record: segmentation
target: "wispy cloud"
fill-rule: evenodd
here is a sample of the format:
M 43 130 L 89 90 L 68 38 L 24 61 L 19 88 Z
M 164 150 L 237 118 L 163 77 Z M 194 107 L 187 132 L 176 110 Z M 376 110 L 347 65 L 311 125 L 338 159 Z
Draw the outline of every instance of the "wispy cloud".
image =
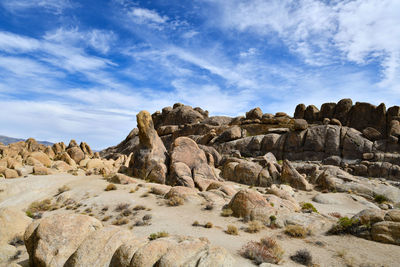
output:
M 0 2 L 2 6 L 11 12 L 15 13 L 29 9 L 35 8 L 39 8 L 44 9 L 50 12 L 58 14 L 62 13 L 62 11 L 68 8 L 72 8 L 73 6 L 72 2 L 68 0 L 3 0 Z
M 159 15 L 156 11 L 150 10 L 148 9 L 135 7 L 128 11 L 128 14 L 131 19 L 136 23 L 141 24 L 147 24 L 155 26 L 158 25 L 162 24 L 167 22 L 169 18 L 167 16 L 163 16 Z

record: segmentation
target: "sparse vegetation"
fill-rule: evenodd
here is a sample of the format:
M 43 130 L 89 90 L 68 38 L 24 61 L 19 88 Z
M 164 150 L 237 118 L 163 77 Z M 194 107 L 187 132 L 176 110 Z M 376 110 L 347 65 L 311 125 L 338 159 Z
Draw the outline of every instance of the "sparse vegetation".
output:
M 227 234 L 234 235 L 238 235 L 238 228 L 236 226 L 232 225 L 228 225 L 227 228 L 227 230 L 225 231 Z
M 58 206 L 53 204 L 52 203 L 51 199 L 44 199 L 46 200 L 32 202 L 26 211 L 26 215 L 29 217 L 33 218 L 36 217 L 35 213 L 46 211 L 54 210 L 58 208 Z
M 260 242 L 251 241 L 244 245 L 240 251 L 240 255 L 251 260 L 258 265 L 262 263 L 269 263 L 278 264 L 282 259 L 284 252 L 283 250 L 275 240 L 269 237 L 267 237 L 260 240 Z
M 70 189 L 71 188 L 66 185 L 63 186 L 59 188 L 58 189 L 58 195 L 70 190 Z
M 136 211 L 140 210 L 144 210 L 147 208 L 143 205 L 137 205 L 132 209 Z
M 115 184 L 110 184 L 112 183 L 108 184 L 106 188 L 105 187 L 105 191 L 108 191 L 117 190 L 117 188 Z
M 169 235 L 169 233 L 164 231 L 159 232 L 150 234 L 151 235 L 147 238 L 150 240 L 154 240 L 159 238 L 168 237 Z
M 246 227 L 246 232 L 251 233 L 256 233 L 263 229 L 263 224 L 259 221 L 250 221 L 247 228 Z
M 292 237 L 299 238 L 303 238 L 307 236 L 307 229 L 302 226 L 298 225 L 290 225 L 286 226 L 284 233 Z
M 126 218 L 121 218 L 117 219 L 111 224 L 116 225 L 124 225 L 128 223 L 130 221 Z
M 312 203 L 305 202 L 307 203 L 301 203 L 301 204 L 302 211 L 309 212 L 313 212 L 318 213 L 317 209 L 314 207 Z
M 115 209 L 115 211 L 120 212 L 124 210 L 129 208 L 130 204 L 128 203 L 121 203 L 117 205 Z
M 388 201 L 387 197 L 383 195 L 378 194 L 374 196 L 374 201 L 380 204 L 381 204 Z
M 151 214 L 147 214 L 143 216 L 142 219 L 144 221 L 148 221 L 152 219 L 152 215 Z
M 184 199 L 181 197 L 177 196 L 173 196 L 167 200 L 167 204 L 170 206 L 179 206 L 184 204 Z
M 210 222 L 208 222 L 203 226 L 206 228 L 212 228 L 213 226 L 214 225 Z
M 105 221 L 103 222 L 107 221 L 113 217 L 109 215 L 104 217 L 103 217 L 102 221 Z
M 232 215 L 233 213 L 233 211 L 229 208 L 225 208 L 224 210 L 223 208 L 220 215 L 224 217 L 228 217 Z
M 358 219 L 348 218 L 347 216 L 339 219 L 335 225 L 327 232 L 330 234 L 356 234 L 358 231 L 360 225 L 361 225 L 359 220 Z
M 294 255 L 290 256 L 290 259 L 297 263 L 307 266 L 311 266 L 312 264 L 312 256 L 310 252 L 306 249 L 300 249 L 302 250 L 298 250 Z
M 212 203 L 207 203 L 206 207 L 205 205 L 205 210 L 213 210 L 214 208 L 214 204 Z
M 193 226 L 198 227 L 196 226 L 200 226 L 200 224 L 197 220 L 193 222 L 192 225 Z

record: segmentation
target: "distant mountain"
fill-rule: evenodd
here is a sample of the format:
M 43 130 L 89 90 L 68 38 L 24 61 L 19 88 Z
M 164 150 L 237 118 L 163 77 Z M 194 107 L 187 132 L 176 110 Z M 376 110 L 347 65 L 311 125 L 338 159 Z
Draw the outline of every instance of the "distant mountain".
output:
M 14 138 L 0 135 L 0 142 L 6 145 L 17 142 L 21 141 L 25 141 L 25 139 Z M 53 143 L 45 141 L 36 141 L 39 143 L 47 146 L 52 145 L 53 145 Z

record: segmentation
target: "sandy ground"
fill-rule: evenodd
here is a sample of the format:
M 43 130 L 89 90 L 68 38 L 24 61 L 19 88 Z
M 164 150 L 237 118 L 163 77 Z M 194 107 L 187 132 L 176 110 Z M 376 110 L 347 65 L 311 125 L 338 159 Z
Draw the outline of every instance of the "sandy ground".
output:
M 103 191 L 108 184 L 101 176 L 75 176 L 67 174 L 57 174 L 45 176 L 30 176 L 23 178 L 4 180 L 0 180 L 0 207 L 13 207 L 24 210 L 34 201 L 51 198 L 55 204 L 58 198 L 60 203 L 70 198 L 81 204 L 76 210 L 63 208 L 44 213 L 43 216 L 56 213 L 84 213 L 95 217 L 101 220 L 110 216 L 107 221 L 103 221 L 103 225 L 112 224 L 121 212 L 115 210 L 118 205 L 123 204 L 128 205 L 131 212 L 136 205 L 143 205 L 146 210 L 138 210 L 127 216 L 128 223 L 120 226 L 132 231 L 137 237 L 147 237 L 153 232 L 165 231 L 170 234 L 187 235 L 198 237 L 207 237 L 213 245 L 222 246 L 232 253 L 236 260 L 236 266 L 253 266 L 252 262 L 241 257 L 238 252 L 243 245 L 252 240 L 257 241 L 264 236 L 274 236 L 285 251 L 284 258 L 280 266 L 302 266 L 291 261 L 289 257 L 298 250 L 306 248 L 310 251 L 313 257 L 313 262 L 322 266 L 382 266 L 391 267 L 400 266 L 400 246 L 388 245 L 362 239 L 351 236 L 326 236 L 324 231 L 316 232 L 303 239 L 291 238 L 284 234 L 282 229 L 274 229 L 266 228 L 257 233 L 251 234 L 244 231 L 246 224 L 237 218 L 220 216 L 221 209 L 224 203 L 216 203 L 214 209 L 210 211 L 204 209 L 204 199 L 192 200 L 181 206 L 169 207 L 161 197 L 151 194 L 146 194 L 149 189 L 144 181 L 138 179 L 136 184 L 124 185 L 117 185 L 117 191 Z M 328 217 L 328 213 L 338 212 L 345 216 L 351 216 L 368 206 L 364 203 L 347 194 L 338 195 L 339 202 L 332 204 L 322 204 L 311 201 L 318 192 L 305 192 L 299 191 L 295 196 L 298 201 L 304 201 L 313 203 L 320 213 Z M 152 215 L 149 225 L 139 226 L 134 225 L 136 221 L 140 221 L 143 216 L 148 214 Z M 239 228 L 239 235 L 235 236 L 226 234 L 224 230 L 231 224 Z M 24 246 L 17 247 L 24 252 L 16 262 L 26 266 L 27 255 Z M 191 225 L 195 221 L 204 224 L 210 221 L 214 228 L 195 227 Z M 57 196 L 58 188 L 66 185 L 71 189 Z M 140 184 L 136 192 L 130 193 Z

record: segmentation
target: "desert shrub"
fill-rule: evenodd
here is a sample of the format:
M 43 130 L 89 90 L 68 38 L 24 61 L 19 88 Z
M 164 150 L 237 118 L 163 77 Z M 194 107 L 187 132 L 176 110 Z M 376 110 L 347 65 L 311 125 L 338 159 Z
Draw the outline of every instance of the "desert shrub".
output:
M 144 210 L 147 208 L 143 205 L 137 205 L 132 209 L 136 211 L 140 210 Z
M 276 222 L 277 218 L 275 215 L 271 215 L 269 218 L 272 225 L 273 224 Z
M 287 225 L 285 229 L 285 234 L 289 235 L 289 236 L 298 238 L 302 238 L 306 237 L 307 233 L 307 229 L 302 226 L 298 225 Z
M 115 209 L 115 211 L 120 212 L 128 208 L 129 208 L 130 204 L 126 203 L 121 203 L 117 205 Z
M 159 238 L 168 237 L 169 235 L 169 233 L 164 231 L 159 232 L 150 234 L 151 235 L 147 238 L 150 240 L 154 240 Z
M 65 192 L 70 190 L 70 188 L 66 185 L 61 186 L 63 187 L 58 188 L 58 194 L 61 194 Z
M 117 219 L 111 224 L 116 225 L 124 225 L 128 223 L 130 221 L 126 218 L 121 218 Z
M 22 237 L 20 236 L 15 236 L 9 243 L 9 245 L 15 246 L 15 247 L 19 246 L 24 245 L 24 242 Z
M 183 200 L 185 199 L 179 196 L 173 196 L 167 200 L 167 204 L 170 206 L 178 206 L 183 205 L 185 200 Z
M 149 196 L 150 194 L 148 192 L 144 192 L 146 193 L 143 193 L 140 197 L 144 198 Z
M 301 206 L 302 210 L 305 211 L 313 212 L 318 213 L 317 209 L 314 207 L 312 203 L 305 202 L 307 203 L 302 203 Z
M 148 221 L 152 219 L 152 215 L 151 214 L 147 214 L 143 216 L 142 219 L 144 221 Z
M 104 206 L 102 209 L 103 212 L 108 211 L 109 207 L 108 209 L 108 206 Z
M 267 237 L 260 240 L 260 242 L 251 241 L 244 245 L 240 251 L 239 250 L 240 255 L 251 260 L 258 265 L 262 263 L 271 263 L 275 264 L 279 263 L 282 259 L 284 252 L 282 248 L 277 243 L 274 239 Z
M 227 228 L 227 230 L 225 231 L 227 234 L 234 235 L 238 235 L 238 228 L 236 226 L 232 225 L 228 225 Z
M 124 209 L 126 210 L 123 210 L 120 214 L 123 216 L 127 217 L 131 215 L 132 213 L 132 211 L 128 209 Z
M 192 226 L 196 226 L 194 227 L 199 226 L 200 226 L 200 224 L 197 220 L 193 222 L 192 225 Z
M 108 184 L 106 188 L 105 187 L 105 191 L 108 191 L 117 190 L 117 188 L 115 184 Z
M 214 204 L 213 203 L 209 203 L 205 206 L 205 210 L 213 210 L 214 208 Z
M 210 222 L 208 222 L 203 226 L 206 228 L 212 228 L 213 226 L 214 225 Z
M 330 234 L 356 234 L 358 231 L 360 225 L 361 225 L 359 220 L 358 219 L 348 218 L 347 216 L 339 219 L 335 225 L 327 232 Z
M 222 209 L 221 213 L 219 214 L 224 217 L 228 217 L 232 215 L 233 213 L 233 211 L 229 208 L 224 208 L 226 209 Z
M 53 210 L 57 208 L 57 206 L 52 204 L 52 203 L 51 199 L 44 199 L 46 200 L 39 201 L 35 201 L 31 203 L 26 212 L 27 216 L 31 217 L 31 218 L 35 216 L 34 213 L 45 211 Z
M 311 266 L 312 264 L 312 256 L 310 252 L 306 249 L 300 249 L 302 250 L 298 250 L 294 255 L 290 256 L 290 259 L 297 263 L 308 266 Z
M 375 203 L 376 202 L 378 203 L 381 204 L 388 201 L 387 197 L 383 195 L 378 194 L 374 196 Z
M 106 216 L 101 220 L 105 222 L 106 221 L 107 221 L 113 217 L 109 215 L 107 216 Z
M 283 165 L 283 160 L 279 160 L 276 162 L 280 165 Z
M 246 227 L 246 232 L 251 233 L 256 233 L 263 229 L 263 224 L 259 221 L 250 221 L 247 228 Z
M 148 224 L 144 221 L 142 220 L 137 220 L 134 224 L 134 226 L 144 226 Z

